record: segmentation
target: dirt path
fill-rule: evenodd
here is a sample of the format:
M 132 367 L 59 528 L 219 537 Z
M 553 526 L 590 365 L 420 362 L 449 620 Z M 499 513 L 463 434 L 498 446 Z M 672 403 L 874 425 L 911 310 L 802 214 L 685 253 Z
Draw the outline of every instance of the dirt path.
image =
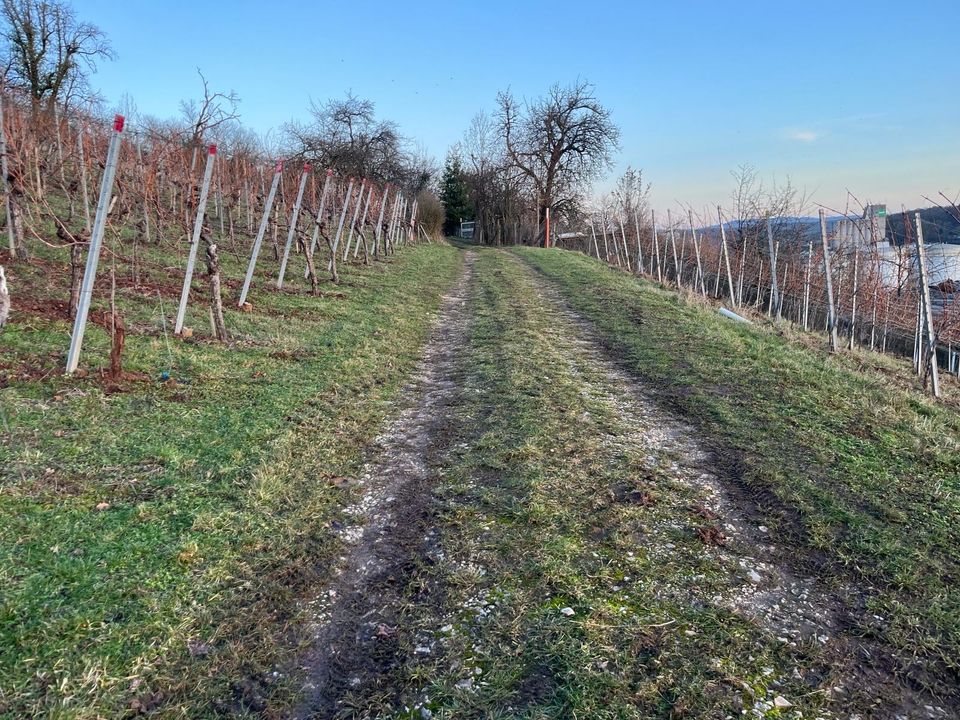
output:
M 314 647 L 302 659 L 305 699 L 292 717 L 429 717 L 443 709 L 448 717 L 566 717 L 577 700 L 565 692 L 572 684 L 601 698 L 582 716 L 622 716 L 604 706 L 609 692 L 627 707 L 655 708 L 656 716 L 691 717 L 658 702 L 664 696 L 717 692 L 717 707 L 739 706 L 747 717 L 928 719 L 954 716 L 933 699 L 897 676 L 884 649 L 849 635 L 862 600 L 853 588 L 824 588 L 802 563 L 790 562 L 790 545 L 763 525 L 760 513 L 695 429 L 662 407 L 655 390 L 644 386 L 605 351 L 592 325 L 572 310 L 550 283 L 511 254 L 485 255 L 483 272 L 474 272 L 478 253 L 467 252 L 463 274 L 444 302 L 425 353 L 358 484 L 360 494 L 337 531 L 346 548 L 332 580 L 312 603 Z M 570 433 L 576 444 L 552 445 L 553 436 L 539 432 L 540 420 Z M 649 672 L 649 655 L 666 668 L 675 657 L 679 673 Z M 582 597 L 579 609 L 551 605 L 553 594 L 568 598 Z M 725 612 L 753 629 L 717 626 Z M 807 695 L 818 697 L 815 716 L 799 712 Z M 592 644 L 602 649 L 588 664 L 576 653 Z M 544 647 L 546 642 L 573 654 L 560 660 Z M 743 681 L 758 666 L 762 681 Z M 719 670 L 722 656 L 736 664 Z M 601 608 L 616 608 L 612 620 Z
M 294 718 L 334 717 L 345 711 L 352 690 L 370 685 L 398 661 L 400 632 L 399 614 L 409 590 L 410 570 L 428 551 L 431 524 L 430 493 L 438 468 L 454 436 L 450 427 L 450 410 L 458 397 L 457 356 L 464 348 L 463 336 L 469 324 L 467 301 L 475 259 L 474 253 L 466 253 L 463 273 L 449 294 L 444 297 L 437 321 L 420 362 L 398 403 L 402 408 L 379 435 L 377 459 L 365 466 L 364 475 L 357 480 L 362 495 L 344 512 L 349 520 L 338 528 L 338 534 L 347 548 L 328 587 L 312 603 L 314 647 L 301 661 L 301 669 L 308 680 L 304 687 L 304 701 L 293 714 Z

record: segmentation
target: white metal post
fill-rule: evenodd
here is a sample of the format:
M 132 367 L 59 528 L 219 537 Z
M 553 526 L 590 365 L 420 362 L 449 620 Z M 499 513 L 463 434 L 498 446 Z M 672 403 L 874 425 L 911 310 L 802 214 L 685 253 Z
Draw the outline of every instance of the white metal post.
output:
M 831 352 L 837 352 L 838 346 L 837 321 L 834 300 L 829 246 L 827 233 L 825 212 L 821 207 L 819 215 L 820 232 L 823 250 L 823 259 L 828 307 L 828 315 L 827 320 Z
M 724 224 L 722 218 L 722 212 L 720 206 L 718 206 L 718 221 L 720 226 L 721 238 L 721 251 L 725 261 L 725 265 L 727 273 L 730 296 L 730 301 L 734 308 L 738 308 L 738 304 L 731 269 Z
M 667 214 L 667 218 L 669 230 L 669 237 L 671 245 L 675 269 L 675 277 L 674 279 L 679 287 L 679 281 L 680 269 L 675 237 L 675 230 L 670 209 L 668 207 Z
M 366 239 L 363 234 L 363 229 L 368 214 L 374 188 L 373 183 L 371 183 L 367 193 L 367 197 L 361 217 L 357 233 L 358 235 L 357 242 L 354 248 L 353 257 L 357 259 L 361 242 L 363 242 L 366 246 Z
M 623 216 L 623 212 L 617 212 L 617 219 L 620 226 L 623 245 L 624 245 L 624 257 L 628 272 L 632 272 L 632 269 L 629 257 L 629 251 Z
M 178 335 L 182 332 L 195 264 L 205 213 L 217 148 L 214 143 L 208 146 L 208 154 L 199 199 L 185 275 L 175 325 L 174 333 Z
M 311 167 L 309 163 L 304 163 L 302 174 L 294 206 L 292 212 L 285 246 L 277 281 L 276 285 L 278 289 L 282 288 L 291 248 L 296 232 L 297 225 L 303 197 L 307 181 L 311 171 Z
M 238 304 L 239 307 L 243 307 L 252 281 L 257 260 L 269 220 L 270 214 L 282 174 L 284 161 L 279 159 L 276 164 L 274 174 L 255 241 L 252 250 L 250 260 Z
M 638 252 L 637 257 L 637 274 L 643 274 L 643 259 L 641 243 L 641 235 L 638 216 L 638 210 L 635 206 L 634 212 L 635 230 L 636 231 L 637 247 Z M 594 242 L 596 245 L 596 239 L 594 234 Z
M 779 293 L 777 271 L 777 256 L 772 228 L 771 219 L 767 216 L 766 223 L 766 227 L 768 243 L 768 250 L 770 258 L 771 292 L 771 309 L 775 307 L 779 308 Z M 779 309 L 776 317 L 779 317 Z
M 656 261 L 656 269 L 657 277 L 659 282 L 663 282 L 663 276 L 661 270 L 659 252 L 658 233 L 655 215 L 655 211 L 651 210 L 652 233 L 653 251 L 653 256 Z
M 112 197 L 112 189 L 118 161 L 125 119 L 122 115 L 116 115 L 113 126 L 114 131 L 110 141 L 100 191 L 95 218 L 91 234 L 86 266 L 67 358 L 66 374 L 72 374 L 77 368 L 90 306 L 102 241 Z
M 330 186 L 333 173 L 333 169 L 328 169 L 326 173 L 326 177 L 323 188 L 318 212 L 315 221 L 311 243 L 311 256 L 315 251 L 318 243 L 320 227 L 323 221 L 325 210 L 325 206 Z M 309 277 L 309 266 L 304 271 L 304 278 Z
M 349 178 L 348 184 L 343 205 L 341 211 L 338 227 L 331 248 L 331 258 L 328 264 L 328 272 L 332 269 L 333 263 L 345 222 L 345 218 L 349 208 L 351 198 L 353 183 L 353 179 Z
M 924 310 L 923 320 L 926 327 L 926 356 L 925 363 L 929 363 L 932 385 L 932 392 L 935 397 L 940 397 L 940 390 L 938 366 L 936 351 L 936 338 L 934 330 L 928 280 L 927 279 L 926 257 L 920 212 L 916 212 L 915 218 L 917 241 L 918 265 L 918 278 Z
M 352 216 L 349 230 L 342 259 L 343 261 L 347 260 L 358 217 L 362 206 L 366 180 L 361 178 L 361 183 L 358 192 L 355 210 Z
M 380 211 L 375 231 L 374 256 L 379 255 L 379 250 L 382 233 L 382 228 L 389 192 L 389 185 L 385 185 L 384 192 L 380 202 Z
M 704 276 L 702 268 L 700 246 L 693 220 L 692 210 L 688 210 L 688 221 L 690 226 L 695 253 L 697 268 L 697 277 L 694 290 L 698 281 L 699 282 L 702 294 L 705 296 L 706 292 Z
M 8 164 L 6 135 L 3 112 L 2 95 L 2 91 L 0 91 L 0 172 L 2 172 L 2 183 L 4 195 L 7 230 L 9 245 L 9 251 L 12 258 L 15 254 L 16 250 L 16 243 L 13 225 L 11 218 L 10 193 L 8 179 Z

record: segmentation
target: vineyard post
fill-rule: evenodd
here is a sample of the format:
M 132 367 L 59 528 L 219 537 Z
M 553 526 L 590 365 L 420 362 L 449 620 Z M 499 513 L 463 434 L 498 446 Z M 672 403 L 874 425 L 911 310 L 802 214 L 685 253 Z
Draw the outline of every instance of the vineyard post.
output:
M 623 217 L 623 213 L 618 211 L 617 216 L 618 222 L 620 226 L 622 239 L 624 247 L 624 257 L 628 272 L 632 272 L 632 269 L 629 257 L 629 250 Z
M 363 198 L 366 180 L 361 178 L 361 183 L 358 191 L 356 205 L 352 218 L 342 258 L 342 261 L 346 261 L 348 257 L 352 240 L 360 210 L 363 203 Z
M 348 211 L 352 194 L 353 178 L 349 178 L 344 201 L 341 211 L 338 227 L 331 247 L 331 257 L 328 263 L 327 272 L 332 270 L 335 257 L 344 225 L 346 215 Z
M 354 248 L 353 256 L 355 260 L 359 253 L 361 242 L 363 243 L 366 257 L 366 239 L 362 232 L 365 225 L 371 202 L 374 189 L 374 184 L 371 182 L 368 189 L 367 196 L 363 211 L 360 217 L 357 242 Z
M 125 120 L 121 114 L 114 118 L 113 131 L 108 149 L 95 218 L 91 233 L 87 261 L 66 363 L 66 373 L 71 374 L 76 371 L 88 316 L 103 236 L 111 203 L 114 179 L 118 162 L 122 135 Z
M 274 176 L 269 191 L 261 220 L 251 253 L 251 256 L 238 304 L 242 308 L 245 302 L 253 276 L 257 260 L 270 217 L 272 206 L 276 196 L 283 169 L 284 161 L 279 159 L 275 166 Z
M 823 261 L 828 308 L 827 325 L 829 336 L 831 352 L 836 352 L 838 348 L 837 319 L 834 299 L 829 247 L 825 211 L 821 207 L 819 214 L 820 233 L 823 251 Z
M 771 294 L 771 313 L 773 307 L 777 307 L 777 318 L 779 319 L 780 315 L 779 308 L 779 291 L 777 273 L 777 254 L 774 241 L 771 219 L 767 216 L 766 223 L 766 231 L 768 243 L 768 249 L 770 260 Z
M 197 209 L 182 291 L 173 334 L 180 334 L 183 329 L 186 310 L 191 287 L 192 278 L 204 220 L 214 164 L 216 159 L 217 145 L 211 144 L 208 148 L 208 154 Z
M 927 276 L 926 255 L 920 213 L 916 212 L 915 217 L 918 261 L 918 280 L 923 306 L 923 319 L 925 327 L 926 352 L 923 363 L 928 366 L 931 378 L 933 397 L 940 397 L 939 373 L 936 351 L 936 337 L 933 324 L 932 310 Z
M 805 269 L 804 288 L 803 321 L 803 327 L 804 331 L 808 331 L 809 327 L 809 313 L 811 289 L 812 262 L 813 252 L 813 245 L 812 238 L 808 240 L 807 255 L 807 260 Z
M 690 226 L 695 253 L 697 268 L 697 282 L 699 282 L 701 290 L 701 294 L 705 296 L 706 292 L 704 276 L 702 268 L 700 246 L 693 220 L 692 209 L 688 211 L 688 221 Z M 696 281 L 695 288 L 696 290 Z
M 643 257 L 641 243 L 641 236 L 638 213 L 638 210 L 635 206 L 634 211 L 635 228 L 637 241 L 637 270 L 638 274 L 642 274 L 643 270 Z M 596 240 L 594 236 L 594 244 Z
M 323 221 L 325 206 L 330 186 L 333 173 L 333 169 L 327 169 L 318 212 L 316 216 L 311 240 L 310 251 L 311 257 L 316 249 L 319 237 L 320 228 Z M 305 279 L 309 276 L 310 270 L 308 266 L 303 273 Z
M 652 254 L 656 261 L 656 274 L 659 282 L 663 282 L 663 276 L 661 270 L 659 251 L 658 234 L 656 219 L 654 210 L 651 210 L 652 234 L 653 252 Z M 651 272 L 653 271 L 653 267 L 651 267 Z
M 597 259 L 599 260 L 600 256 L 598 244 L 593 221 L 591 216 L 590 221 L 590 228 L 594 247 Z
M 77 132 L 78 150 L 78 158 L 80 169 L 82 195 L 84 211 L 85 231 L 89 234 L 92 229 L 92 225 L 86 163 L 84 152 L 84 141 L 85 127 L 82 121 Z M 4 183 L 6 183 L 6 178 L 5 155 L 4 158 Z
M 738 308 L 738 303 L 731 269 L 729 253 L 726 239 L 725 228 L 722 218 L 722 212 L 720 206 L 718 206 L 718 219 L 721 235 L 721 250 L 725 263 L 731 302 L 734 308 Z
M 380 210 L 374 234 L 374 248 L 373 252 L 374 256 L 380 255 L 380 243 L 383 232 L 383 222 L 390 189 L 390 185 L 385 185 L 383 195 L 380 200 Z
M 298 220 L 306 184 L 311 172 L 311 167 L 309 163 L 304 163 L 300 182 L 290 221 L 283 255 L 276 284 L 277 290 L 282 288 L 291 249 L 296 232 Z
M 669 230 L 669 237 L 674 261 L 675 273 L 675 281 L 679 288 L 679 281 L 680 269 L 675 238 L 675 232 L 670 209 L 668 207 L 667 212 L 667 218 Z
M 0 91 L 0 172 L 2 172 L 2 181 L 4 196 L 7 229 L 9 245 L 9 251 L 12 258 L 16 252 L 16 240 L 13 225 L 11 221 L 11 210 L 8 165 L 8 157 L 5 124 L 4 124 L 2 91 Z
M 854 349 L 858 307 L 859 277 L 859 249 L 855 245 L 853 248 L 854 258 L 852 296 L 851 315 L 849 345 L 850 350 Z

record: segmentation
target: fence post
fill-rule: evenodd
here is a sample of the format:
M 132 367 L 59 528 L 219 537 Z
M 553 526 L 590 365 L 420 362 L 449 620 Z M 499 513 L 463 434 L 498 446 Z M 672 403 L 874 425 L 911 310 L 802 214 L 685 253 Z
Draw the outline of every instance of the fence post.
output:
M 724 224 L 722 218 L 722 212 L 720 206 L 718 206 L 718 219 L 721 235 L 721 251 L 725 262 L 731 303 L 735 309 L 738 307 L 738 302 L 732 274 L 728 249 L 727 244 Z
M 830 260 L 830 255 L 827 232 L 825 211 L 821 208 L 819 212 L 820 235 L 822 243 L 825 284 L 828 306 L 827 328 L 829 335 L 831 352 L 836 352 L 838 348 L 837 322 L 833 291 L 833 287 Z
M 296 232 L 299 215 L 306 184 L 311 171 L 311 167 L 309 163 L 304 163 L 298 191 L 290 220 L 286 242 L 276 285 L 277 289 L 282 288 L 291 248 Z
M 779 291 L 777 273 L 777 254 L 775 246 L 771 220 L 767 216 L 766 223 L 766 227 L 770 260 L 771 292 L 771 307 L 777 307 L 777 318 L 779 319 L 780 315 L 779 308 Z
M 386 184 L 380 202 L 380 210 L 374 235 L 374 255 L 378 257 L 380 244 L 383 231 L 383 222 L 388 199 L 390 186 Z
M 316 250 L 319 237 L 319 232 L 323 219 L 326 201 L 333 173 L 333 169 L 327 169 L 326 176 L 322 192 L 319 208 L 314 225 L 310 248 L 311 258 Z M 309 277 L 309 266 L 304 271 L 304 278 Z
M 658 281 L 662 283 L 663 278 L 660 261 L 658 235 L 655 211 L 651 209 L 652 236 L 653 252 L 653 258 L 656 262 L 656 273 Z M 653 267 L 651 267 L 651 272 L 653 271 Z
M 550 209 L 548 206 L 545 210 L 545 237 L 544 248 L 550 248 Z
M 699 281 L 702 295 L 706 296 L 705 280 L 702 267 L 700 246 L 693 220 L 692 209 L 688 211 L 688 221 L 690 226 L 695 253 L 697 269 L 697 277 L 695 283 L 694 290 L 696 290 L 696 285 Z
M 852 291 L 851 318 L 849 344 L 849 349 L 853 350 L 855 342 L 856 325 L 857 321 L 859 282 L 859 250 L 855 245 L 853 249 L 854 253 L 853 284 Z
M 363 198 L 366 180 L 361 178 L 361 183 L 358 192 L 356 206 L 352 218 L 342 258 L 344 262 L 347 260 L 356 224 L 363 202 Z
M 331 271 L 342 233 L 352 194 L 353 178 L 349 178 L 347 190 L 345 195 L 345 199 L 342 208 L 337 230 L 331 248 L 331 258 L 328 264 L 328 271 Z
M 9 250 L 12 259 L 15 255 L 16 251 L 16 240 L 13 225 L 11 221 L 11 211 L 8 166 L 8 155 L 3 110 L 3 106 L 2 89 L 0 89 L 0 172 L 2 172 L 2 184 L 4 193 L 4 197 Z
M 195 264 L 204 218 L 217 148 L 214 143 L 208 146 L 208 152 L 193 230 L 192 237 L 181 295 L 175 325 L 174 333 L 178 335 L 182 332 Z
M 940 397 L 940 391 L 938 365 L 936 350 L 936 337 L 933 325 L 932 310 L 927 276 L 925 247 L 923 238 L 921 217 L 918 211 L 915 216 L 918 258 L 918 278 L 924 311 L 923 318 L 926 331 L 926 341 L 927 345 L 925 363 L 928 364 L 931 375 L 932 391 L 935 397 Z
M 88 316 L 101 246 L 112 197 L 112 189 L 118 161 L 122 135 L 125 121 L 123 115 L 115 115 L 113 127 L 114 131 L 109 144 L 94 223 L 92 228 L 86 266 L 67 358 L 66 373 L 70 374 L 76 371 Z
M 274 174 L 255 241 L 252 249 L 251 256 L 241 293 L 238 306 L 242 308 L 245 302 L 253 276 L 257 260 L 269 220 L 270 214 L 280 181 L 282 173 L 284 161 L 279 159 L 276 164 Z
M 371 182 L 368 190 L 367 197 L 359 223 L 357 243 L 354 247 L 353 257 L 356 259 L 362 242 L 364 246 L 365 253 L 364 257 L 367 258 L 366 240 L 363 231 L 374 191 L 374 184 Z
M 675 239 L 675 232 L 670 209 L 668 207 L 667 211 L 667 215 L 669 230 L 669 236 L 675 268 L 675 281 L 679 288 L 680 282 L 679 283 L 680 270 L 678 256 Z
M 809 327 L 809 312 L 811 288 L 812 263 L 813 245 L 812 239 L 808 240 L 807 259 L 805 270 L 804 289 L 803 320 L 803 327 L 804 331 L 808 331 Z

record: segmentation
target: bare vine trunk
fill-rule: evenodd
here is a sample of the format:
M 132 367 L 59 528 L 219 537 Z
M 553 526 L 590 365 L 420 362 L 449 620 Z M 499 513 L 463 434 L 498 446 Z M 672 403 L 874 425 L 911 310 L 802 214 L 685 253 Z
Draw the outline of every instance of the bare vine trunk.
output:
M 212 314 L 215 334 L 219 342 L 228 342 L 229 336 L 225 324 L 221 292 L 221 285 L 219 259 L 217 245 L 208 241 L 206 247 L 207 271 L 210 285 Z

